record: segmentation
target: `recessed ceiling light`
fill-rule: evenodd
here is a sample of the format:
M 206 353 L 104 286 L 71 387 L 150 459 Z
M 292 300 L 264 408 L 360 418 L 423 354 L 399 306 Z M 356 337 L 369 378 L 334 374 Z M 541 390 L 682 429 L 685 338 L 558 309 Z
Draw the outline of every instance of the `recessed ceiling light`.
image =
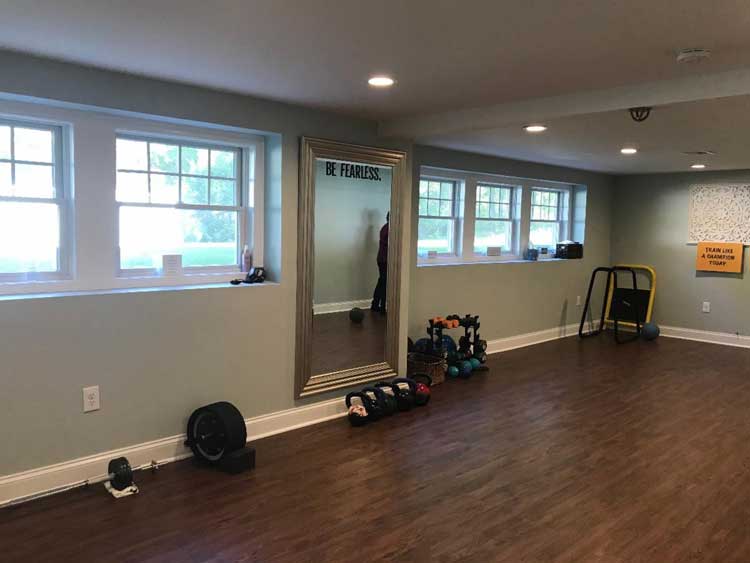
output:
M 383 75 L 369 77 L 368 84 L 374 87 L 383 88 L 392 86 L 396 82 L 393 78 Z
M 529 124 L 531 125 L 525 125 L 524 130 L 529 133 L 538 133 L 543 132 L 547 130 L 547 127 L 543 125 L 539 124 Z
M 681 64 L 699 62 L 708 58 L 712 55 L 710 49 L 698 48 L 687 48 L 679 50 L 676 56 L 676 61 Z
M 693 169 L 705 169 L 706 167 L 706 165 L 701 163 L 695 163 L 697 164 L 692 164 L 691 167 Z
M 637 148 L 627 146 L 629 147 L 623 147 L 620 151 L 622 154 L 627 155 L 632 155 L 637 153 L 638 152 Z

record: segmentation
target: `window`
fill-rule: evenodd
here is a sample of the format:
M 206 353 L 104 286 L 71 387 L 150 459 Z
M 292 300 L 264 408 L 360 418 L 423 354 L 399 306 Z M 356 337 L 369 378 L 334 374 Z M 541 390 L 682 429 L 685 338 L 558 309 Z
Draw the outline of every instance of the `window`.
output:
M 423 167 L 419 187 L 418 261 L 422 264 L 451 263 L 514 260 L 521 260 L 527 248 L 540 249 L 540 259 L 553 257 L 558 243 L 574 236 L 578 242 L 584 242 L 586 202 L 586 187 L 555 182 L 523 179 Z
M 184 269 L 237 269 L 244 238 L 244 227 L 242 182 L 243 172 L 243 151 L 239 148 L 155 139 L 119 136 L 116 142 L 116 159 L 117 165 L 116 194 L 119 210 L 119 264 L 122 271 L 154 271 L 160 268 L 164 254 L 181 254 Z
M 562 221 L 561 212 L 561 193 L 557 191 L 531 189 L 531 217 L 529 241 L 535 248 L 554 248 L 561 238 Z
M 512 208 L 511 203 L 513 188 L 509 186 L 498 186 L 478 184 L 476 190 L 476 199 L 474 241 L 474 252 L 486 256 L 488 247 L 499 247 L 505 252 L 510 252 L 512 248 L 512 242 L 513 228 L 511 212 Z
M 43 124 L 0 120 L 0 281 L 13 281 L 53 279 L 66 276 L 68 272 L 66 241 L 65 233 L 67 212 L 65 201 L 66 195 L 61 162 L 63 153 L 61 127 Z
M 457 218 L 456 211 L 457 183 L 453 181 L 434 179 L 421 179 L 419 189 L 418 253 L 422 255 L 447 255 L 454 254 L 456 250 L 456 224 Z

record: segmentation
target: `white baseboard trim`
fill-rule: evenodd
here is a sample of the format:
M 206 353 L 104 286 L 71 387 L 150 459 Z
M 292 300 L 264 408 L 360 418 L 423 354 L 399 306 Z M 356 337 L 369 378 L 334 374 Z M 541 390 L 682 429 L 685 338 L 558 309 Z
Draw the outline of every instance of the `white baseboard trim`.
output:
M 318 304 L 314 304 L 313 311 L 315 315 L 342 312 L 348 311 L 355 307 L 366 309 L 369 309 L 371 305 L 371 299 L 366 299 L 360 300 L 342 302 Z
M 0 507 L 83 481 L 95 479 L 105 474 L 108 462 L 113 458 L 126 456 L 134 468 L 149 464 L 153 461 L 163 464 L 184 459 L 193 455 L 183 443 L 185 439 L 185 435 L 177 435 L 39 468 L 0 477 Z M 340 397 L 306 406 L 294 408 L 252 418 L 246 419 L 248 442 L 344 416 L 347 412 L 344 402 Z M 134 478 L 137 484 L 137 472 Z
M 738 334 L 709 331 L 668 326 L 660 326 L 660 334 L 665 337 L 689 340 L 746 348 L 750 348 L 750 336 L 738 335 Z
M 487 354 L 494 354 L 533 345 L 574 335 L 578 333 L 579 324 L 570 324 L 557 327 L 529 333 L 488 341 Z

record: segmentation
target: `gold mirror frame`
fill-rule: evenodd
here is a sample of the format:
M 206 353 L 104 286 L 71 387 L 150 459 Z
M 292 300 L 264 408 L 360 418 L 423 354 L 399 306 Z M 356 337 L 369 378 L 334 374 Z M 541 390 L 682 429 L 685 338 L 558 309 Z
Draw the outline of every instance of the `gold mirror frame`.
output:
M 298 200 L 297 294 L 296 331 L 296 362 L 295 397 L 300 398 L 363 383 L 396 376 L 399 356 L 400 284 L 400 272 L 402 237 L 400 201 L 406 174 L 406 152 L 349 144 L 320 139 L 303 137 L 301 141 L 300 168 L 300 182 Z M 315 253 L 314 244 L 315 222 L 315 163 L 320 158 L 391 167 L 392 173 L 386 302 L 388 312 L 386 323 L 385 356 L 383 362 L 317 375 L 311 373 L 314 274 Z

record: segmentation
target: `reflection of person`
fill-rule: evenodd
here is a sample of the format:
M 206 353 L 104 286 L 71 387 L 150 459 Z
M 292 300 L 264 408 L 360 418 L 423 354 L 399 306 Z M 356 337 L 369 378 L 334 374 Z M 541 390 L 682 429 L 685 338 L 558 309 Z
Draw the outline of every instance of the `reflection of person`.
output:
M 377 263 L 379 271 L 379 277 L 374 292 L 371 306 L 371 310 L 386 313 L 387 266 L 389 228 L 389 219 L 390 213 L 387 213 L 386 220 L 386 224 L 380 229 L 379 248 L 377 258 Z

